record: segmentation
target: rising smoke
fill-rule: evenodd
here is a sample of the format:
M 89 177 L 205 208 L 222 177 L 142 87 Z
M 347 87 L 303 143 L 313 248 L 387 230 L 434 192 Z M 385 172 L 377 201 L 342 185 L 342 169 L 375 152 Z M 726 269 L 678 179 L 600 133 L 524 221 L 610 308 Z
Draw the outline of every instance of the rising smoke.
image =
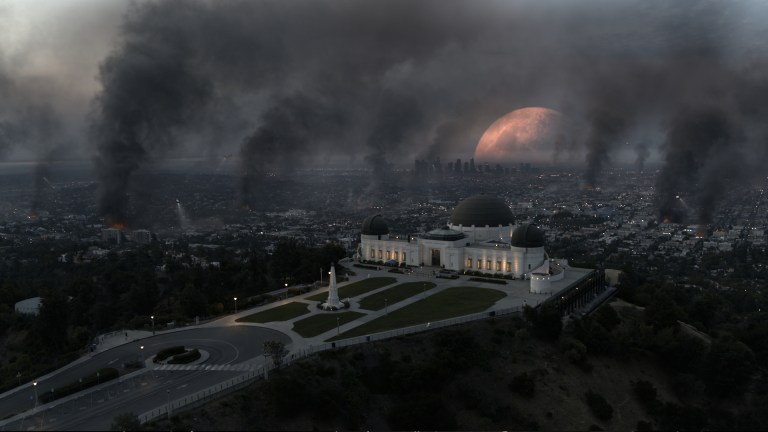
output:
M 219 135 L 206 144 L 213 148 L 239 146 L 242 167 L 241 200 L 247 205 L 264 172 L 288 173 L 317 155 L 330 153 L 360 155 L 370 164 L 375 181 L 382 181 L 390 165 L 425 155 L 471 154 L 476 141 L 446 137 L 451 131 L 475 129 L 514 109 L 532 105 L 556 109 L 581 129 L 558 138 L 553 156 L 582 150 L 586 183 L 599 186 L 601 171 L 640 128 L 652 128 L 665 139 L 648 147 L 660 149 L 662 164 L 657 190 L 660 213 L 673 212 L 675 195 L 694 196 L 695 218 L 705 223 L 725 190 L 715 179 L 741 161 L 737 154 L 753 154 L 764 162 L 767 154 L 764 123 L 766 87 L 766 48 L 752 41 L 765 34 L 766 7 L 710 0 L 640 1 L 535 2 L 405 1 L 376 2 L 331 0 L 304 3 L 232 0 L 168 0 L 133 4 L 125 19 L 117 46 L 100 67 L 101 92 L 96 99 L 91 136 L 97 147 L 96 165 L 101 181 L 100 206 L 113 222 L 127 219 L 131 178 L 141 166 L 179 146 L 179 136 L 191 136 L 188 131 L 209 128 Z M 733 181 L 748 181 L 761 165 L 753 160 Z M 213 119 L 242 118 L 230 125 Z M 484 122 L 476 113 L 488 113 Z

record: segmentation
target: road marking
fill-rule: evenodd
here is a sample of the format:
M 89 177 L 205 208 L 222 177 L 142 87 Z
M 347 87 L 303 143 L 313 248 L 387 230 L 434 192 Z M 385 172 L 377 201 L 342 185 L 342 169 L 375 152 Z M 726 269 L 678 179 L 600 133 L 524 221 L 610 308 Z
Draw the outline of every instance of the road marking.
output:
M 110 365 L 118 361 L 120 359 L 118 358 L 115 359 L 107 363 Z
M 182 389 L 188 386 L 188 384 L 184 384 L 178 387 L 176 388 L 178 389 Z

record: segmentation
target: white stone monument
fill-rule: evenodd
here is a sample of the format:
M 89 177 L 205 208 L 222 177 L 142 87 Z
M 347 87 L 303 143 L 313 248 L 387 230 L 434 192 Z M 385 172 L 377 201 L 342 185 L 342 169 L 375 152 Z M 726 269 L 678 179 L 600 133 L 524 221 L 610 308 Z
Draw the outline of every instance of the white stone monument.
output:
M 340 301 L 338 294 L 338 289 L 337 289 L 335 267 L 332 263 L 330 273 L 329 292 L 327 301 L 321 305 L 321 308 L 325 310 L 336 310 L 345 308 L 345 304 Z

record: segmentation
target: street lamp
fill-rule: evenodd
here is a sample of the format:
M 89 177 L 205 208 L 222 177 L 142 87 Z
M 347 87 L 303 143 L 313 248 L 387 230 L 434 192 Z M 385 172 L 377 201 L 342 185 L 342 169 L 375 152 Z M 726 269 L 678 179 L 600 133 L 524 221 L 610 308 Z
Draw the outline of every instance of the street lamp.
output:
M 155 334 L 155 326 L 154 315 L 153 315 L 149 318 L 151 318 L 152 324 L 152 330 L 154 336 Z
M 35 381 L 34 383 L 33 381 L 33 387 L 35 395 L 35 408 L 37 407 L 38 401 L 37 384 L 39 384 Z
M 143 353 L 144 347 L 142 344 L 140 347 L 140 362 L 143 362 Z
M 235 309 L 235 313 L 237 313 L 237 297 L 234 297 Z
M 171 409 L 170 402 L 170 389 L 166 389 L 167 397 L 167 410 L 169 420 L 171 416 L 171 412 L 170 407 Z

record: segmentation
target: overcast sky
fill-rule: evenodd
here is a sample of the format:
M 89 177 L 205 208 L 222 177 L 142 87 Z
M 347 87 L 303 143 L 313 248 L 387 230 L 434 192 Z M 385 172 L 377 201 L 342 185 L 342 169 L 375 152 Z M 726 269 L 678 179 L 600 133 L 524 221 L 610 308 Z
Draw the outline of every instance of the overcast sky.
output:
M 601 171 L 610 164 L 655 162 L 661 168 L 659 186 L 677 190 L 705 185 L 705 179 L 735 170 L 760 173 L 766 158 L 768 2 L 755 0 L 599 0 L 375 1 L 341 0 L 294 1 L 198 0 L 127 1 L 117 0 L 0 0 L 0 157 L 4 159 L 53 160 L 64 157 L 92 158 L 103 183 L 120 192 L 129 178 L 147 164 L 170 157 L 203 157 L 215 161 L 232 153 L 246 176 L 259 176 L 266 170 L 287 171 L 305 161 L 341 161 L 366 165 L 382 174 L 393 164 L 412 164 L 413 158 L 470 158 L 483 131 L 500 116 L 521 107 L 540 106 L 561 111 L 569 126 L 556 142 L 544 149 L 544 158 L 584 166 L 586 182 L 598 184 Z M 682 170 L 687 173 L 682 180 L 672 175 Z

